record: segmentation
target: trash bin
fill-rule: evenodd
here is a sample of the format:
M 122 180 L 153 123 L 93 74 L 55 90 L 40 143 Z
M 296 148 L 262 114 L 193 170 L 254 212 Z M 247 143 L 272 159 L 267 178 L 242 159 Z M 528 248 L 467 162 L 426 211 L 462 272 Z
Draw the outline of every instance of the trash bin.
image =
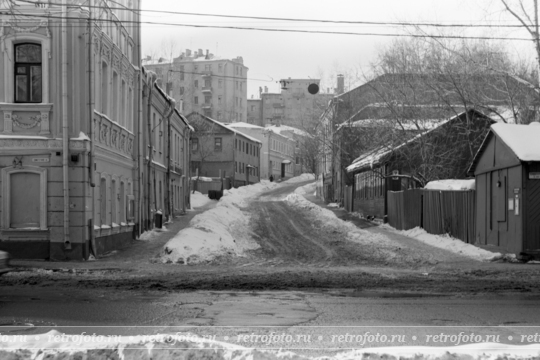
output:
M 163 216 L 161 211 L 159 210 L 155 213 L 154 217 L 155 223 L 155 227 L 158 228 L 162 228 L 163 220 Z

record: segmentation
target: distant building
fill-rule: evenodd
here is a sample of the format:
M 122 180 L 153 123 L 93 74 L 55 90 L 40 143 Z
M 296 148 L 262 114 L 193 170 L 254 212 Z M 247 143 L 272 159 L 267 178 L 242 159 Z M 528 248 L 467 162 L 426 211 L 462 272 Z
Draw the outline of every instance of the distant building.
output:
M 315 83 L 318 87 L 320 81 L 317 79 L 290 79 L 280 80 L 282 88 L 280 93 L 269 93 L 267 88 L 261 90 L 260 99 L 248 100 L 250 107 L 250 118 L 248 122 L 261 126 L 272 125 L 286 125 L 295 127 L 301 129 L 310 129 L 317 123 L 318 119 L 328 105 L 328 101 L 333 98 L 336 94 L 318 92 L 312 95 L 308 90 L 309 86 Z M 260 101 L 258 116 L 257 113 L 257 105 L 256 101 Z
M 181 112 L 185 114 L 196 112 L 221 122 L 247 122 L 247 76 L 248 68 L 243 64 L 243 60 L 240 56 L 233 59 L 223 59 L 215 56 L 207 50 L 204 54 L 202 49 L 193 52 L 188 49 L 172 61 L 159 61 L 147 60 L 143 63 L 147 69 L 156 72 L 163 88 L 167 88 L 167 94 L 175 99 Z
M 193 112 L 186 117 L 195 130 L 192 135 L 191 148 L 191 156 L 192 176 L 199 175 L 207 177 L 216 177 L 220 176 L 229 178 L 234 187 L 260 182 L 260 171 L 261 141 L 204 115 Z
M 292 136 L 287 136 L 269 127 L 266 128 L 246 123 L 232 123 L 227 126 L 257 139 L 262 142 L 260 167 L 261 178 L 267 179 L 272 175 L 274 179 L 284 178 L 292 178 L 295 174 L 295 142 Z
M 261 99 L 248 99 L 247 102 L 247 123 L 256 125 L 261 126 L 263 126 L 262 119 L 262 112 L 261 114 L 262 108 L 261 109 L 262 103 Z

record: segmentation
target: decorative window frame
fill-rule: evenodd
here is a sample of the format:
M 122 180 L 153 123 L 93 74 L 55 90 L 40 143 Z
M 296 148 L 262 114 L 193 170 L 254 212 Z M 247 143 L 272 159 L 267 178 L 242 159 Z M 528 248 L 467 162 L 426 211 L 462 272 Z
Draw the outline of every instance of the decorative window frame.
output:
M 2 199 L 1 203 L 2 209 L 2 223 L 1 225 L 2 229 L 9 229 L 11 211 L 10 206 L 11 202 L 10 185 L 11 175 L 17 173 L 32 173 L 40 175 L 40 230 L 47 230 L 47 169 L 33 166 L 23 166 L 21 167 L 9 167 L 1 169 L 2 189 Z
M 20 43 L 26 42 L 39 44 L 41 45 L 42 67 L 42 103 L 23 103 L 26 105 L 31 106 L 34 104 L 49 104 L 50 73 L 49 75 L 50 63 L 51 39 L 45 35 L 34 33 L 17 33 L 15 34 L 6 35 L 2 40 L 3 46 L 0 48 L 3 53 L 4 61 L 4 85 L 5 103 L 15 103 L 14 74 L 15 59 L 14 55 L 14 45 Z

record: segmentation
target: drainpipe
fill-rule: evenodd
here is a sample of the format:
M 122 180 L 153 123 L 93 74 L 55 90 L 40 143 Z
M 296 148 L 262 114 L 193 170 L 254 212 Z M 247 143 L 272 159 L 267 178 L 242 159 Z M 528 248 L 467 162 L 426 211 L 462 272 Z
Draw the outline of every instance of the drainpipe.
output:
M 171 183 L 171 128 L 172 130 L 171 123 L 171 118 L 174 112 L 175 107 L 176 103 L 175 103 L 174 99 L 169 99 L 169 104 L 170 108 L 167 117 L 167 129 L 168 133 L 167 140 L 168 143 L 167 148 L 167 174 L 166 178 L 167 190 L 166 189 L 167 194 L 166 196 L 168 213 L 169 217 L 169 220 L 172 220 L 173 215 L 172 211 L 170 191 Z
M 190 190 L 191 184 L 191 180 L 190 182 L 191 177 L 190 154 L 191 152 L 189 147 L 190 131 L 189 124 L 186 120 L 186 125 L 183 132 L 184 137 L 183 140 L 184 144 L 183 145 L 183 158 L 185 171 L 184 178 L 183 194 L 184 198 L 183 203 L 183 213 L 186 213 L 186 208 L 191 208 L 190 202 L 191 188 Z M 187 190 L 187 202 L 186 199 L 186 188 Z
M 97 250 L 95 242 L 94 224 L 95 220 L 94 218 L 95 210 L 95 201 L 94 162 L 95 164 L 94 155 L 94 135 L 93 131 L 94 125 L 93 120 L 94 114 L 95 100 L 93 95 L 95 86 L 94 79 L 93 54 L 93 22 L 93 0 L 89 0 L 88 36 L 89 41 L 88 48 L 88 80 L 89 84 L 88 88 L 89 94 L 89 106 L 88 135 L 90 139 L 90 146 L 88 170 L 89 182 L 91 188 L 91 202 L 90 206 L 92 214 L 88 224 L 89 228 L 91 250 L 95 258 L 97 258 Z
M 234 145 L 233 158 L 233 171 L 232 182 L 231 187 L 234 188 L 235 182 L 236 170 L 236 163 L 235 158 L 236 160 L 237 144 L 237 135 L 235 131 L 234 134 L 233 138 L 235 146 Z
M 149 71 L 147 74 L 148 100 L 147 113 L 148 144 L 148 155 L 147 178 L 148 196 L 147 211 L 148 221 L 152 222 L 151 203 L 151 196 L 152 192 L 151 175 L 153 158 L 152 127 L 151 116 L 152 100 L 153 88 L 157 78 L 157 75 L 153 72 Z
M 62 75 L 62 119 L 63 141 L 63 193 L 64 201 L 63 205 L 64 209 L 63 225 L 64 231 L 64 250 L 71 250 L 70 234 L 69 229 L 70 225 L 69 218 L 69 163 L 68 165 L 69 141 L 68 114 L 68 85 L 67 78 L 68 74 L 67 65 L 67 11 L 66 0 L 62 0 L 62 32 L 61 36 L 62 46 L 62 63 L 61 67 Z
M 137 153 L 138 163 L 137 169 L 138 177 L 138 190 L 137 199 L 138 197 L 137 206 L 138 210 L 137 217 L 138 220 L 137 233 L 138 238 L 142 234 L 144 225 L 144 189 L 145 187 L 143 175 L 144 169 L 144 159 L 146 140 L 144 139 L 143 126 L 143 98 L 147 97 L 143 92 L 143 76 L 142 69 L 138 69 L 137 110 L 138 115 L 136 123 L 138 144 L 137 148 L 138 154 Z M 140 45 L 138 45 L 139 49 Z

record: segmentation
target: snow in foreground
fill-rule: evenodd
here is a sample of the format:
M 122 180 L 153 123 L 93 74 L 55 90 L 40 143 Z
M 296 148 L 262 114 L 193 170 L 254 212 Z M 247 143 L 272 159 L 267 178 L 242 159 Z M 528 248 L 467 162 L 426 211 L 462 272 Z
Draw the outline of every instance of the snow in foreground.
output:
M 208 196 L 197 191 L 190 193 L 190 202 L 192 209 L 196 209 L 200 207 L 202 207 L 213 201 Z
M 424 229 L 418 227 L 408 230 L 397 230 L 389 225 L 385 224 L 380 227 L 408 237 L 411 237 L 435 247 L 440 248 L 481 261 L 494 261 L 503 258 L 503 254 L 488 251 L 454 238 L 447 235 L 436 235 L 427 233 Z
M 252 359 L 285 360 L 289 359 L 306 360 L 310 358 L 290 351 L 282 350 L 260 350 L 256 348 L 243 346 L 224 341 L 219 341 L 222 337 L 207 338 L 188 333 L 161 334 L 129 336 L 99 336 L 91 333 L 68 335 L 53 330 L 43 334 L 21 335 L 2 335 L 0 343 L 0 358 L 5 359 L 146 359 Z M 522 345 L 509 345 L 498 343 L 477 343 L 463 345 L 442 347 L 416 346 L 362 348 L 340 352 L 333 356 L 315 357 L 311 358 L 318 360 L 375 359 L 459 359 L 482 360 L 507 358 L 518 359 L 536 358 L 540 351 L 538 344 Z
M 253 240 L 248 225 L 250 217 L 240 209 L 247 205 L 247 199 L 259 193 L 279 187 L 283 184 L 296 183 L 315 179 L 312 174 L 303 174 L 299 176 L 280 183 L 263 180 L 259 183 L 229 190 L 224 190 L 223 196 L 214 208 L 196 216 L 192 219 L 188 227 L 182 230 L 166 243 L 160 255 L 161 261 L 165 263 L 188 264 L 206 263 L 220 257 L 237 256 L 243 256 L 247 250 L 257 249 L 259 245 Z

